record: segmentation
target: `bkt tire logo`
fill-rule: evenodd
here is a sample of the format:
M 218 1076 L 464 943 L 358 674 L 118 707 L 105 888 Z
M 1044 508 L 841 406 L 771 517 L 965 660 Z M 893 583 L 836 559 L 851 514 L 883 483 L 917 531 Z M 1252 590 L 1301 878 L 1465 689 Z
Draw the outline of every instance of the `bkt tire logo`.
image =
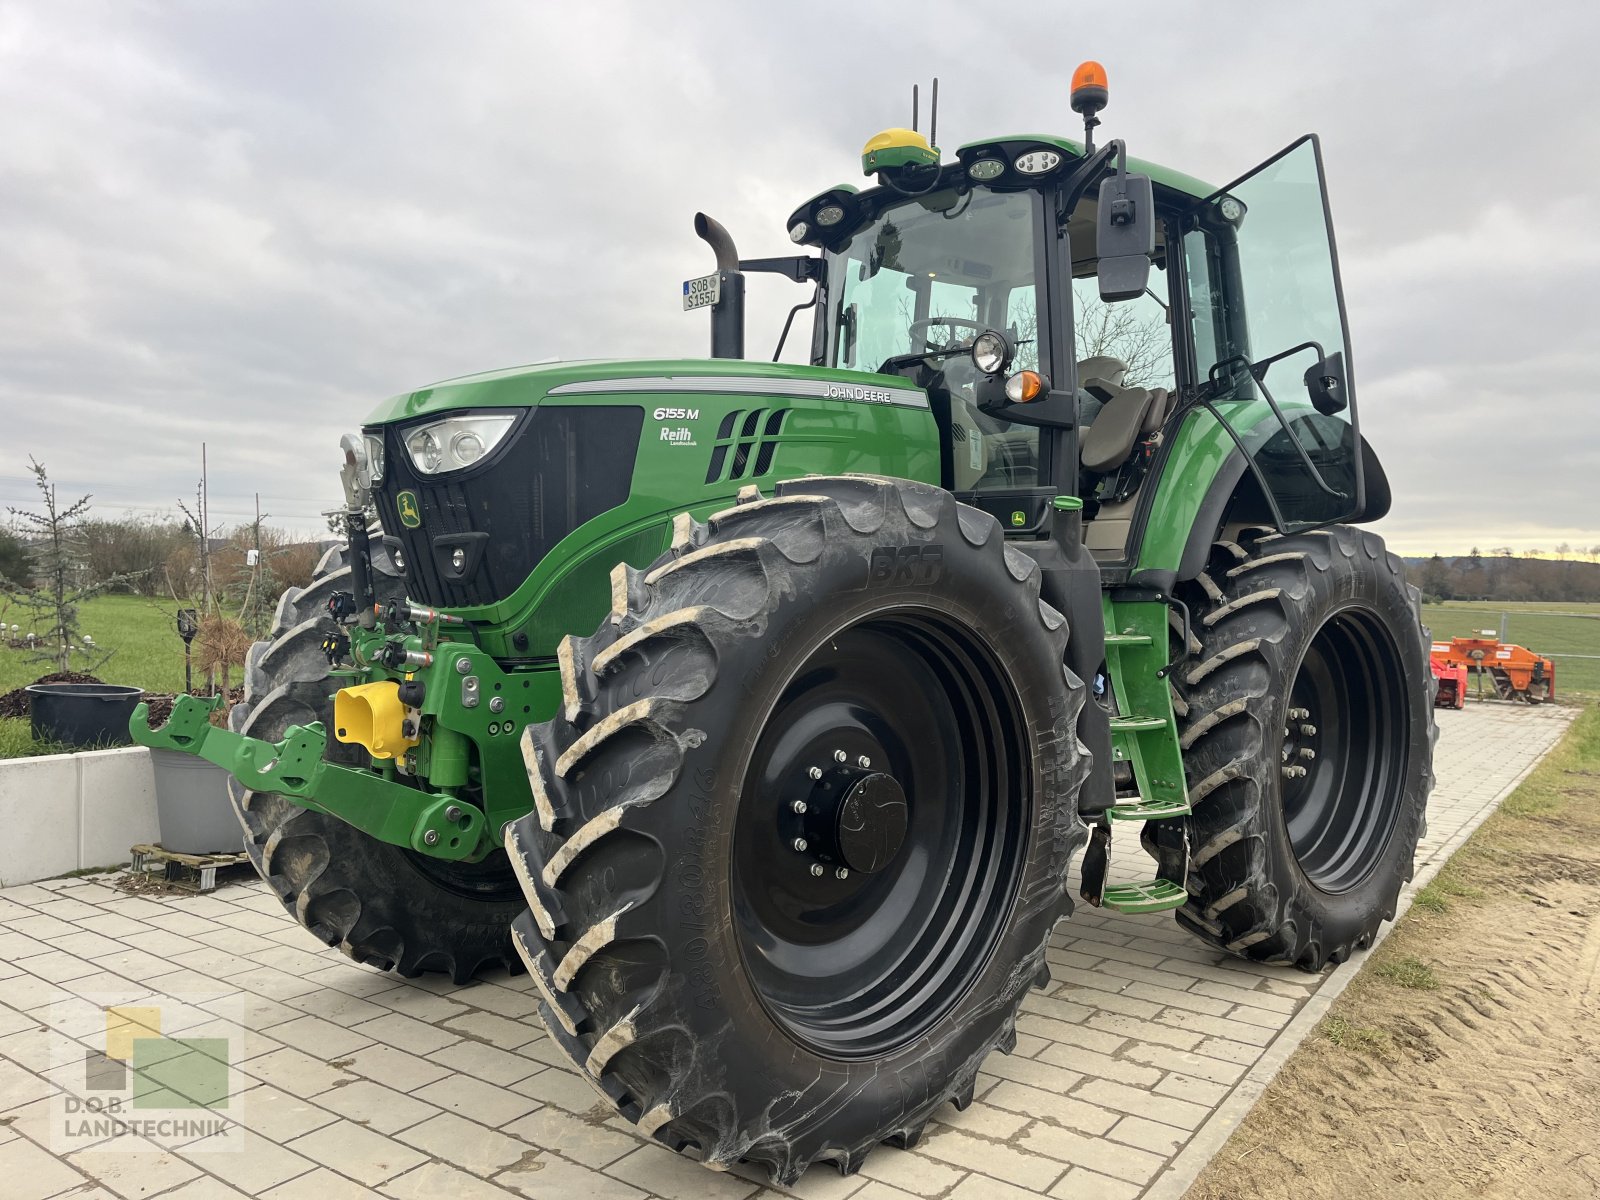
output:
M 698 420 L 700 415 L 697 409 L 673 407 L 659 407 L 654 412 L 654 419 L 659 421 L 668 420 Z

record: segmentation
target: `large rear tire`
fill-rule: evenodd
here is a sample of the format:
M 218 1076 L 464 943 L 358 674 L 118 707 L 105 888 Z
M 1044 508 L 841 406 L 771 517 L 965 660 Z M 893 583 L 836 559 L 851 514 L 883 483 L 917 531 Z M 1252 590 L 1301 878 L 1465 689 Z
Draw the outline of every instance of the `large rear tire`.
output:
M 498 849 L 480 864 L 444 863 L 380 841 L 335 818 L 307 810 L 278 794 L 248 791 L 230 779 L 230 797 L 245 832 L 245 847 L 258 871 L 293 916 L 325 944 L 337 947 L 358 962 L 410 976 L 426 971 L 444 971 L 460 984 L 488 968 L 522 969 L 510 941 L 509 924 L 526 907 L 504 852 Z M 247 660 L 244 700 L 229 713 L 235 731 L 270 741 L 279 740 L 290 725 L 320 720 L 331 729 L 331 696 L 336 689 L 319 643 L 331 624 L 326 607 L 328 596 L 353 587 L 343 548 L 335 547 L 321 560 L 310 586 L 283 594 L 267 641 L 254 644 Z M 373 582 L 379 603 L 404 596 L 404 582 L 381 543 L 373 542 Z M 351 762 L 361 749 L 330 741 L 329 757 Z
M 1410 878 L 1433 778 L 1434 687 L 1418 592 L 1404 581 L 1401 564 L 1376 535 L 1347 525 L 1304 534 L 1219 543 L 1192 593 L 1194 643 L 1175 678 L 1191 804 L 1189 902 L 1175 914 L 1180 924 L 1234 954 L 1316 970 L 1370 944 L 1383 920 L 1394 918 L 1399 891 Z
M 880 1140 L 911 1144 L 943 1103 L 968 1104 L 983 1058 L 1013 1045 L 1016 1010 L 1030 983 L 1045 981 L 1045 939 L 1068 910 L 1066 868 L 1086 835 L 1075 804 L 1088 762 L 1074 732 L 1084 689 L 1064 668 L 1065 619 L 1040 601 L 1037 564 L 1007 545 L 995 520 L 926 485 L 863 477 L 796 479 L 765 501 L 751 490 L 704 526 L 680 517 L 672 550 L 645 573 L 617 568 L 613 611 L 594 636 L 562 643 L 563 713 L 523 737 L 536 808 L 507 834 L 531 909 L 514 926 L 552 1038 L 605 1098 L 644 1133 L 720 1169 L 750 1159 L 787 1184 L 820 1158 L 852 1173 Z

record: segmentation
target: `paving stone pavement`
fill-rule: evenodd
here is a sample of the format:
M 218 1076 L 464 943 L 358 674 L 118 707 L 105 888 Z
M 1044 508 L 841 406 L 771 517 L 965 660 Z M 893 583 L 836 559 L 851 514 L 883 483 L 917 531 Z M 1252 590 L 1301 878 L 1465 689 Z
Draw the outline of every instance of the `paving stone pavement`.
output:
M 643 1140 L 604 1106 L 541 1034 L 527 977 L 501 975 L 460 989 L 435 976 L 407 981 L 353 965 L 291 922 L 259 882 L 204 896 L 128 895 L 107 874 L 0 889 L 0 1194 L 5 1200 L 264 1197 L 268 1200 L 511 1200 L 515 1197 L 777 1200 L 757 1173 L 713 1174 Z M 824 1165 L 809 1173 L 792 1194 L 823 1200 L 1131 1198 L 1153 1191 L 1177 1196 L 1239 1115 L 1250 1077 L 1282 1060 L 1292 1017 L 1347 967 L 1318 976 L 1245 963 L 1208 950 L 1165 917 L 1127 917 L 1081 908 L 1052 938 L 1053 986 L 1026 998 L 1015 1054 L 989 1058 L 968 1111 L 943 1110 L 916 1151 L 878 1148 L 859 1175 L 844 1180 Z M 235 1071 L 228 1129 L 213 1133 L 183 1121 L 63 1143 L 63 1111 L 94 1096 L 86 1063 L 111 1052 L 100 997 L 138 1000 L 192 1063 L 222 1043 Z M 1438 777 L 1418 869 L 1453 846 L 1561 736 L 1571 711 L 1488 706 L 1439 712 Z M 1149 863 L 1129 836 L 1113 856 L 1114 879 L 1146 875 Z

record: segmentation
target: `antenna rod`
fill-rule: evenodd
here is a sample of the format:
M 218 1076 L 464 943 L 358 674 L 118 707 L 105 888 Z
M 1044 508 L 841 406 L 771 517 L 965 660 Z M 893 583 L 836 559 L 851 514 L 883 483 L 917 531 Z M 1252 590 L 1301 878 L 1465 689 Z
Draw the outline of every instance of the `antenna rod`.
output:
M 932 83 L 932 91 L 930 105 L 930 126 L 929 141 L 930 145 L 936 145 L 936 129 L 938 94 L 938 78 L 934 77 Z
M 918 126 L 918 87 L 915 83 L 913 86 L 913 109 L 911 127 L 913 131 L 916 131 Z

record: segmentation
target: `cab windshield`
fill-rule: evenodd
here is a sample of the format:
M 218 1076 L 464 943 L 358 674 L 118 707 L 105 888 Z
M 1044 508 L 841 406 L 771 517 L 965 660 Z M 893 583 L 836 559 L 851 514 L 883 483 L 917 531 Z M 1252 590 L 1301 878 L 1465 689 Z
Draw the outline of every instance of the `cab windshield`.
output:
M 874 372 L 897 367 L 890 361 L 905 355 L 935 355 L 964 348 L 984 329 L 1007 331 L 1017 349 L 1011 369 L 1038 368 L 1038 300 L 1036 288 L 1036 192 L 995 193 L 982 188 L 959 191 L 949 187 L 889 205 L 838 249 L 826 253 L 825 365 Z M 976 409 L 976 372 L 967 353 L 954 353 L 925 360 L 936 376 L 935 388 L 949 391 L 955 489 L 1032 486 L 1037 482 L 1038 430 L 998 421 Z

